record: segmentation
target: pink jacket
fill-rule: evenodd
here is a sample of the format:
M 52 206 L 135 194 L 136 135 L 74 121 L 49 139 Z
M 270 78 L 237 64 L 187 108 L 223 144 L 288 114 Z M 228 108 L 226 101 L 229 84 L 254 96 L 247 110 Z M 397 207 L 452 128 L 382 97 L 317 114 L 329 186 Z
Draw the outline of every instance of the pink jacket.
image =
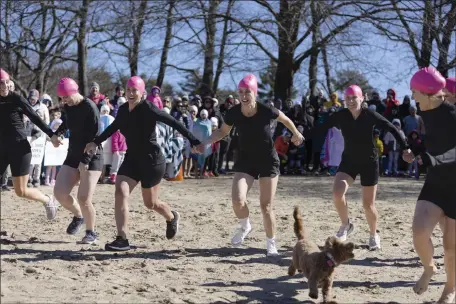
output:
M 160 110 L 163 109 L 163 104 L 161 99 L 160 96 L 154 97 L 151 95 L 150 94 L 147 98 L 148 102 L 149 101 L 159 108 Z
M 112 152 L 123 152 L 127 151 L 126 139 L 125 138 L 121 133 L 120 131 L 116 131 L 112 136 L 111 138 L 112 144 Z

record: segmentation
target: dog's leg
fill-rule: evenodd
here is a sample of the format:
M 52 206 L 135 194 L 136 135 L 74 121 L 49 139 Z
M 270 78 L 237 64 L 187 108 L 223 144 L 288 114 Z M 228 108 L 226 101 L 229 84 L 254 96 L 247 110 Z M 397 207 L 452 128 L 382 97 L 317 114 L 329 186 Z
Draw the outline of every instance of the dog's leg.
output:
M 333 281 L 333 274 L 331 274 L 331 275 L 324 279 L 322 283 L 323 283 L 322 285 L 323 303 L 326 303 L 331 302 L 332 287 Z
M 313 299 L 317 299 L 318 297 L 318 275 L 317 277 L 316 273 L 311 273 L 308 279 L 309 291 L 309 297 Z
M 290 276 L 294 276 L 296 272 L 296 268 L 293 261 L 292 261 L 288 269 L 288 275 Z

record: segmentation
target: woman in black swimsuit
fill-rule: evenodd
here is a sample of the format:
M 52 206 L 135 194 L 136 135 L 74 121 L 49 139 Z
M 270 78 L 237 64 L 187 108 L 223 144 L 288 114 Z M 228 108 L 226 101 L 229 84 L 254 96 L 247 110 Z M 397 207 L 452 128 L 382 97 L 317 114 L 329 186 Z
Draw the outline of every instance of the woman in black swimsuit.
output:
M 373 131 L 374 127 L 386 129 L 393 134 L 402 149 L 406 149 L 406 142 L 396 127 L 385 118 L 376 112 L 363 108 L 362 105 L 364 99 L 362 91 L 357 85 L 350 85 L 345 92 L 345 100 L 347 108 L 341 110 L 332 115 L 322 124 L 317 127 L 313 130 L 313 135 L 318 136 L 332 127 L 336 127 L 341 130 L 344 138 L 344 149 L 341 162 L 333 184 L 333 197 L 334 203 L 342 223 L 340 228 L 335 237 L 344 242 L 350 234 L 354 231 L 354 225 L 350 220 L 348 214 L 348 207 L 346 202 L 345 195 L 348 189 L 353 183 L 356 177 L 360 175 L 362 190 L 362 197 L 363 205 L 368 223 L 370 232 L 370 237 L 368 242 L 370 250 L 380 249 L 380 237 L 376 232 L 377 228 L 378 214 L 375 206 L 375 202 L 379 172 L 379 168 L 377 150 L 374 145 L 373 136 Z
M 424 268 L 424 272 L 414 287 L 414 291 L 418 294 L 424 293 L 427 289 L 432 276 L 437 270 L 433 259 L 434 253 L 431 237 L 433 231 L 440 220 L 443 232 L 444 261 L 447 278 L 439 303 L 454 303 L 455 298 L 456 270 L 455 260 L 456 244 L 456 144 L 456 106 L 444 101 L 445 78 L 434 68 L 429 67 L 420 70 L 411 78 L 411 86 L 413 97 L 420 106 L 426 132 L 424 142 L 427 151 L 417 156 L 418 162 L 428 168 L 426 179 L 417 202 L 412 226 L 414 246 Z M 404 160 L 409 162 L 413 161 L 413 155 L 404 155 Z M 442 215 L 445 221 L 441 221 Z
M 259 179 L 260 191 L 260 203 L 263 216 L 263 222 L 267 238 L 267 255 L 278 255 L 275 240 L 275 231 L 276 225 L 272 205 L 278 183 L 279 167 L 279 159 L 272 138 L 270 125 L 272 120 L 277 120 L 285 125 L 293 134 L 292 140 L 297 146 L 302 143 L 303 137 L 296 128 L 292 121 L 277 109 L 256 101 L 257 91 L 257 78 L 251 74 L 241 80 L 238 87 L 241 103 L 230 108 L 225 115 L 222 127 L 213 132 L 210 138 L 200 145 L 197 149 L 200 153 L 204 150 L 204 146 L 218 141 L 228 135 L 234 125 L 239 135 L 239 153 L 233 169 L 235 173 L 232 187 L 232 202 L 234 211 L 240 222 L 240 227 L 232 239 L 232 245 L 240 245 L 252 229 L 249 219 L 249 210 L 246 204 L 247 195 L 255 179 Z
M 105 249 L 113 251 L 129 250 L 130 246 L 127 237 L 128 213 L 128 198 L 135 187 L 141 182 L 143 200 L 146 207 L 159 213 L 167 220 L 166 238 L 173 239 L 178 232 L 179 224 L 179 213 L 171 210 L 168 204 L 159 200 L 159 185 L 164 174 L 166 165 L 164 156 L 157 141 L 156 122 L 162 122 L 175 129 L 190 141 L 192 147 L 201 143 L 179 122 L 167 113 L 158 109 L 155 105 L 142 99 L 145 89 L 145 83 L 139 76 L 133 76 L 127 83 L 126 97 L 128 102 L 119 107 L 117 115 L 114 121 L 105 131 L 86 146 L 86 151 L 96 151 L 98 146 L 118 130 L 125 136 L 128 148 L 124 161 L 119 169 L 115 187 L 115 214 L 118 236 L 113 242 L 106 244 Z
M 25 115 L 38 127 L 51 138 L 52 143 L 56 146 L 60 145 L 60 140 L 47 125 L 43 122 L 25 99 L 16 93 L 10 90 L 10 75 L 0 68 L 0 173 L 4 173 L 9 164 L 10 165 L 15 193 L 19 197 L 40 202 L 44 205 L 48 219 L 51 220 L 55 218 L 58 206 L 53 197 L 45 195 L 37 189 L 27 187 L 29 176 L 29 170 L 32 157 L 31 148 L 26 135 L 23 120 L 23 115 Z

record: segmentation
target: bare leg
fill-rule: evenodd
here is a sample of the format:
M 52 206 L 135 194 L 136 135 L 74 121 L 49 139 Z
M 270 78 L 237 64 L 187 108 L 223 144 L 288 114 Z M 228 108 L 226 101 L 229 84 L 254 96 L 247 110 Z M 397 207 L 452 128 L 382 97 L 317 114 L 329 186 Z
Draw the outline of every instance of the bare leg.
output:
M 278 180 L 278 176 L 272 178 L 268 177 L 264 177 L 259 179 L 260 193 L 260 201 L 261 209 L 263 216 L 263 222 L 265 231 L 268 238 L 274 238 L 275 234 L 276 227 L 276 223 L 275 216 L 273 210 L 273 202 L 275 195 L 277 187 Z
M 27 186 L 29 179 L 29 175 L 23 175 L 25 176 L 13 177 L 12 176 L 13 185 L 15 192 L 18 197 L 39 202 L 43 204 L 47 204 L 49 201 L 49 197 L 43 194 L 42 192 L 35 188 L 28 188 Z
M 456 227 L 456 220 L 445 216 L 444 224 L 445 224 L 443 244 L 444 246 L 444 257 L 445 269 L 447 277 L 447 281 L 440 299 L 438 303 L 454 303 L 455 298 L 456 272 L 455 254 L 456 248 L 456 235 L 455 231 Z
M 78 217 L 82 217 L 82 213 L 79 205 L 77 201 L 71 194 L 72 190 L 78 182 L 80 177 L 79 170 L 65 165 L 63 165 L 60 170 L 54 187 L 54 196 L 59 203 L 66 209 L 71 212 L 74 216 Z
M 371 237 L 375 235 L 376 234 L 378 218 L 378 213 L 375 205 L 375 201 L 377 189 L 377 185 L 373 186 L 363 186 L 362 189 L 362 193 L 363 205 L 365 213 L 366 218 L 369 226 L 370 231 L 370 235 Z
M 232 186 L 232 206 L 235 214 L 238 219 L 244 219 L 249 217 L 249 210 L 246 203 L 247 195 L 252 186 L 254 181 L 253 177 L 247 174 L 243 173 L 235 173 Z
M 335 206 L 341 221 L 343 225 L 349 225 L 348 207 L 346 201 L 345 195 L 348 189 L 354 182 L 353 178 L 347 174 L 342 172 L 338 172 L 335 177 L 333 185 L 333 198 Z
M 129 214 L 128 205 L 128 199 L 131 193 L 134 189 L 138 183 L 138 182 L 126 176 L 121 175 L 117 177 L 115 187 L 115 215 L 117 230 L 117 234 L 125 239 L 127 238 L 128 228 L 128 212 Z
M 170 221 L 173 220 L 174 216 L 168 204 L 159 200 L 158 197 L 159 197 L 159 193 L 160 185 L 157 185 L 151 188 L 142 188 L 142 195 L 144 203 L 144 204 L 148 209 L 156 211 L 158 213 L 163 216 L 166 220 L 166 221 Z
M 77 195 L 77 199 L 79 203 L 86 226 L 86 230 L 94 231 L 95 227 L 96 212 L 92 202 L 93 195 L 98 181 L 100 177 L 101 173 L 100 171 L 84 171 L 80 173 L 80 184 Z
M 414 245 L 416 251 L 424 267 L 424 271 L 420 279 L 419 279 L 413 288 L 416 294 L 421 294 L 425 292 L 432 277 L 437 270 L 433 260 L 434 248 L 431 239 L 432 232 L 439 221 L 443 214 L 442 210 L 439 207 L 432 203 L 427 201 L 418 201 L 416 205 L 412 228 Z

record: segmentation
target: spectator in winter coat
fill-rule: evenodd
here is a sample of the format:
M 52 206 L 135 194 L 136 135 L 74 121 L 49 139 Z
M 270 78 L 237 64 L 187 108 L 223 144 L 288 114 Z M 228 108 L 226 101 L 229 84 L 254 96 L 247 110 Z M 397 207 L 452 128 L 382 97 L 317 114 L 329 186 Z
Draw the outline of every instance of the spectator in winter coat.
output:
M 39 99 L 39 92 L 34 89 L 30 91 L 28 96 L 28 100 L 30 104 L 35 111 L 40 111 L 43 115 L 44 119 L 43 119 L 45 123 L 49 125 L 50 122 L 49 111 L 48 107 Z M 50 96 L 46 94 L 42 96 Z
M 417 131 L 421 138 L 425 133 L 424 124 L 422 117 L 416 114 L 417 110 L 416 107 L 412 106 L 409 109 L 410 112 L 408 116 L 404 118 L 404 132 L 407 137 L 412 131 L 417 130 Z
M 375 105 L 376 107 L 376 112 L 382 115 L 384 115 L 385 109 L 386 111 L 386 106 L 384 102 L 380 99 L 380 96 L 378 92 L 377 91 L 373 91 L 375 92 L 372 92 L 372 96 L 370 100 L 369 98 L 368 104 L 371 105 Z
M 386 106 L 386 109 L 384 115 L 388 120 L 393 121 L 391 120 L 398 116 L 399 107 L 400 103 L 396 98 L 396 92 L 393 88 L 387 90 L 387 98 L 383 101 Z
M 398 176 L 398 163 L 401 149 L 395 138 L 391 132 L 387 132 L 384 138 L 384 142 L 388 149 L 388 167 L 386 175 L 391 175 Z M 401 124 L 399 119 L 393 119 L 392 124 L 398 129 L 400 134 L 403 139 L 405 136 L 401 128 Z
M 291 133 L 286 130 L 285 130 L 283 135 L 280 136 L 275 140 L 274 145 L 280 160 L 280 172 L 283 173 L 285 169 L 286 164 L 288 160 L 288 151 L 291 139 Z
M 88 98 L 94 102 L 98 105 L 104 100 L 105 100 L 106 96 L 100 93 L 100 87 L 98 83 L 94 82 L 93 82 L 91 86 L 90 93 L 88 97 Z M 101 107 L 100 105 L 99 109 Z
M 412 130 L 408 136 L 408 143 L 414 155 L 419 155 L 423 152 L 425 152 L 425 148 L 420 138 L 419 133 L 417 130 Z M 413 162 L 408 164 L 409 177 L 411 177 L 415 176 L 416 179 L 419 179 L 419 173 L 418 162 L 416 158 Z
M 410 110 L 411 104 L 410 97 L 407 95 L 405 95 L 403 101 L 401 105 L 399 105 L 399 117 L 403 123 L 404 118 L 408 116 L 410 114 Z
M 160 88 L 157 86 L 153 86 L 150 94 L 147 98 L 148 101 L 152 103 L 160 109 L 163 109 L 163 104 L 160 95 L 159 95 L 161 92 Z
M 337 111 L 338 110 L 342 107 L 342 105 L 339 101 L 338 94 L 335 92 L 333 92 L 330 96 L 330 100 L 326 102 L 325 102 L 323 106 L 327 109 L 334 107 Z

